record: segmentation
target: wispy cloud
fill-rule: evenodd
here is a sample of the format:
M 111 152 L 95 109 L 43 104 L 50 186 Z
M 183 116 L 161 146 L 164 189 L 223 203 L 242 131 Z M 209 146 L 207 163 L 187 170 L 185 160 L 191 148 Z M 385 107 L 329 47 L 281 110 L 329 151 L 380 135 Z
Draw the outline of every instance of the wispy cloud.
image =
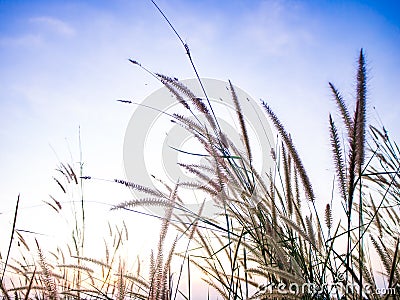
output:
M 29 22 L 32 23 L 42 26 L 47 30 L 63 36 L 70 37 L 75 36 L 76 32 L 74 28 L 72 26 L 65 22 L 59 19 L 53 17 L 43 16 L 41 17 L 36 17 L 29 19 Z
M 41 36 L 37 34 L 28 34 L 19 36 L 11 37 L 0 37 L 0 47 L 2 46 L 21 47 L 25 47 L 29 46 L 29 47 L 41 45 L 43 41 Z
M 0 46 L 7 47 L 35 47 L 42 46 L 49 38 L 53 38 L 56 36 L 63 38 L 68 38 L 76 36 L 76 30 L 70 25 L 66 22 L 56 18 L 45 16 L 41 17 L 34 17 L 27 20 L 29 27 L 25 28 L 23 31 L 18 34 L 12 35 L 0 35 Z
M 249 41 L 256 45 L 258 49 L 270 54 L 286 54 L 291 50 L 299 45 L 311 43 L 313 39 L 312 33 L 308 27 L 307 20 L 301 6 L 283 1 L 268 1 L 262 3 L 257 7 L 257 11 L 250 12 L 245 18 L 244 23 L 244 27 L 241 33 L 246 36 Z

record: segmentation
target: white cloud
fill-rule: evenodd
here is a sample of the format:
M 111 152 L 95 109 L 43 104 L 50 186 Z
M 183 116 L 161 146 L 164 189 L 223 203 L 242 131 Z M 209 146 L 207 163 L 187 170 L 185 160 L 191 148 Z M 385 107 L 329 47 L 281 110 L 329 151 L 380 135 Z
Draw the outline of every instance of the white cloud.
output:
M 59 35 L 70 37 L 74 36 L 76 33 L 75 29 L 72 26 L 65 22 L 61 20 L 56 18 L 43 16 L 44 17 L 37 17 L 29 19 L 30 22 L 35 24 L 44 26 L 47 30 L 51 31 Z

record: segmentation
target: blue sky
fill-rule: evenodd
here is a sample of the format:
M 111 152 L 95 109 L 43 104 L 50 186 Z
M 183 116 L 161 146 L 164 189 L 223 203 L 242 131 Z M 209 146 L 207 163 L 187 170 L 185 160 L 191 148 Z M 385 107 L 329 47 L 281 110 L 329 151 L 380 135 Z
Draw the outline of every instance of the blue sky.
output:
M 128 62 L 128 58 L 136 59 L 151 70 L 183 79 L 195 76 L 181 45 L 149 0 L 83 1 L 0 1 L 0 168 L 0 224 L 10 226 L 13 209 L 18 192 L 22 194 L 20 227 L 42 232 L 50 229 L 40 222 L 32 222 L 35 214 L 45 214 L 55 222 L 48 208 L 40 205 L 55 188 L 51 178 L 59 160 L 75 163 L 79 159 L 78 142 L 78 129 L 80 125 L 86 174 L 103 178 L 123 178 L 122 148 L 125 130 L 134 107 L 119 104 L 114 100 L 124 98 L 140 101 L 160 86 L 153 78 Z M 400 130 L 397 124 L 400 113 L 398 86 L 400 79 L 400 4 L 396 1 L 157 1 L 189 46 L 201 76 L 225 80 L 230 79 L 256 99 L 262 98 L 268 102 L 292 134 L 320 198 L 329 197 L 331 168 L 328 134 L 328 112 L 336 112 L 328 87 L 328 81 L 335 83 L 352 107 L 356 61 L 360 48 L 365 48 L 369 72 L 369 121 L 377 123 L 377 112 L 392 136 L 399 140 Z M 116 204 L 130 195 L 106 183 L 89 183 L 85 191 L 88 200 Z M 110 217 L 107 206 L 93 203 L 92 211 Z

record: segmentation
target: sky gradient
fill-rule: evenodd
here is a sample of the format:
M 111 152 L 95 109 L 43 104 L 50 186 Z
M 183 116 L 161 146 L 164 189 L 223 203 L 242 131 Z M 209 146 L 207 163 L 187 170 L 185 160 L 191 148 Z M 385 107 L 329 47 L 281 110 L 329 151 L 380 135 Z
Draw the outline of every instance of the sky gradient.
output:
M 149 0 L 81 1 L 0 1 L 0 183 L 0 223 L 3 228 L 10 228 L 17 194 L 21 193 L 21 216 L 17 227 L 53 236 L 55 229 L 48 226 L 49 222 L 57 222 L 57 216 L 41 202 L 57 189 L 52 179 L 59 160 L 77 164 L 80 155 L 78 139 L 80 126 L 85 174 L 100 178 L 123 178 L 122 149 L 125 129 L 135 107 L 116 103 L 116 99 L 129 99 L 139 102 L 161 85 L 154 78 L 128 62 L 128 58 L 135 59 L 153 71 L 182 79 L 195 77 L 190 64 L 179 41 Z M 342 93 L 350 107 L 354 108 L 354 83 L 357 58 L 361 47 L 365 50 L 369 73 L 368 118 L 371 123 L 379 125 L 379 117 L 395 141 L 400 139 L 398 85 L 400 80 L 400 5 L 397 1 L 187 1 L 171 0 L 158 3 L 190 48 L 200 76 L 231 81 L 255 98 L 267 101 L 290 132 L 313 182 L 318 198 L 329 198 L 333 169 L 329 153 L 328 117 L 329 111 L 338 119 L 328 86 L 330 80 Z M 85 188 L 85 195 L 93 215 L 88 216 L 88 223 L 101 216 L 118 219 L 125 213 L 108 211 L 109 206 L 100 203 L 115 204 L 129 199 L 130 194 L 107 182 L 89 182 Z M 157 232 L 158 226 L 135 214 L 133 222 L 147 222 Z M 37 214 L 49 216 L 48 222 L 36 220 Z M 2 255 L 7 248 L 0 244 Z

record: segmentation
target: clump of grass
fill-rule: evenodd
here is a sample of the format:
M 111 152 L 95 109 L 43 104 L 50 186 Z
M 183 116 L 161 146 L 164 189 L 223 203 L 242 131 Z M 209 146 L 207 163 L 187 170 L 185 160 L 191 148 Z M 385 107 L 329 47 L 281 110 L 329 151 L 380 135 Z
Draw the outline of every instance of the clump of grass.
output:
M 379 265 L 371 263 L 378 254 L 385 271 L 381 274 L 391 292 L 398 288 L 399 240 L 398 220 L 399 150 L 395 143 L 391 143 L 385 130 L 381 132 L 374 127 L 370 126 L 371 142 L 367 139 L 367 93 L 366 84 L 367 78 L 364 54 L 362 49 L 359 55 L 356 82 L 356 107 L 352 117 L 342 96 L 333 84 L 329 84 L 343 123 L 347 138 L 343 144 L 339 138 L 339 130 L 332 116 L 329 116 L 329 129 L 338 190 L 322 212 L 317 209 L 313 187 L 291 137 L 267 103 L 262 104 L 280 136 L 274 156 L 275 165 L 269 174 L 258 174 L 252 165 L 252 158 L 244 118 L 233 85 L 228 83 L 235 106 L 240 127 L 242 145 L 235 145 L 224 133 L 217 130 L 218 121 L 208 110 L 196 108 L 207 117 L 205 123 L 182 116 L 173 115 L 174 121 L 190 132 L 203 146 L 208 156 L 208 165 L 181 165 L 197 177 L 194 182 L 184 184 L 203 188 L 219 209 L 219 217 L 213 220 L 185 212 L 186 221 L 173 223 L 183 233 L 188 233 L 195 244 L 190 256 L 191 263 L 199 268 L 205 276 L 204 280 L 218 291 L 224 299 L 246 299 L 272 297 L 278 297 L 277 286 L 286 287 L 286 298 L 310 298 L 330 299 L 344 297 L 348 299 L 378 299 L 378 295 L 369 292 L 377 287 L 375 279 L 379 271 Z M 196 97 L 182 87 L 172 93 L 187 108 L 191 106 L 181 99 Z M 340 202 L 344 208 L 345 222 L 339 218 L 333 218 L 332 207 L 337 207 Z M 186 224 L 193 224 L 196 220 L 207 224 L 207 229 L 190 231 Z M 294 294 L 289 291 L 290 286 L 303 287 Z M 303 198 L 309 199 L 310 203 L 301 203 Z M 130 205 L 122 204 L 118 208 L 124 208 Z M 182 217 L 177 213 L 176 218 L 182 221 Z M 140 205 L 140 198 L 134 205 Z

